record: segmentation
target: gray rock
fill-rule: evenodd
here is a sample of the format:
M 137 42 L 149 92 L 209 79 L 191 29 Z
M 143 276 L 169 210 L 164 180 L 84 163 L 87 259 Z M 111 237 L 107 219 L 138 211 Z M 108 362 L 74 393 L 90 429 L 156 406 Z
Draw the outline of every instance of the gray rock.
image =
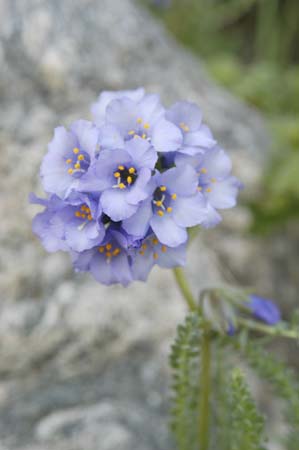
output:
M 246 183 L 248 195 L 256 192 L 267 153 L 269 138 L 260 117 L 210 81 L 201 63 L 171 39 L 146 11 L 131 0 L 0 0 L 1 27 L 0 32 L 0 113 L 1 175 L 0 180 L 1 218 L 0 287 L 1 291 L 0 342 L 0 448 L 38 450 L 95 450 L 149 450 L 174 448 L 167 429 L 167 418 L 169 375 L 167 367 L 167 356 L 176 325 L 183 317 L 185 308 L 169 271 L 154 270 L 147 284 L 137 283 L 128 289 L 101 286 L 86 276 L 73 274 L 68 257 L 63 254 L 47 254 L 31 232 L 31 220 L 38 208 L 28 204 L 27 198 L 30 191 L 39 189 L 38 169 L 54 126 L 68 123 L 75 118 L 88 117 L 89 105 L 102 89 L 119 89 L 143 85 L 150 91 L 159 93 L 167 104 L 181 98 L 196 101 L 202 108 L 206 119 L 218 138 L 231 153 L 235 162 L 236 174 Z M 216 231 L 205 233 L 202 241 L 195 242 L 190 250 L 190 278 L 196 288 L 230 279 L 230 270 L 245 282 L 249 281 L 248 264 L 252 263 L 258 242 L 253 250 L 243 232 L 250 219 L 244 206 L 227 215 L 223 226 Z M 226 274 L 218 267 L 224 259 Z M 265 286 L 260 275 L 258 283 Z

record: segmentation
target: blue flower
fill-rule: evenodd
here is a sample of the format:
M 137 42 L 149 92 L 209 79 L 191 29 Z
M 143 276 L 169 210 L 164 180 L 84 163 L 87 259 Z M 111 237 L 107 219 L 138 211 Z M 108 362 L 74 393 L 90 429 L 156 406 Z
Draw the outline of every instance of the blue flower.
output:
M 108 215 L 113 221 L 119 221 L 127 218 L 133 215 L 137 210 L 140 202 L 149 196 L 148 185 L 151 179 L 151 174 L 157 160 L 157 154 L 148 142 L 138 137 L 137 138 L 124 143 L 124 148 L 120 149 L 105 149 L 101 151 L 91 170 L 92 174 L 88 179 L 81 184 L 81 189 L 85 192 L 91 191 L 101 193 L 100 198 L 100 203 L 104 213 Z
M 184 266 L 186 263 L 186 244 L 183 244 L 176 247 L 169 247 L 161 243 L 152 232 L 148 237 L 138 243 L 140 244 L 131 250 L 132 260 L 132 275 L 135 281 L 136 280 L 146 281 L 149 273 L 154 265 L 157 265 L 163 268 L 172 268 L 178 266 Z
M 80 187 L 80 182 L 88 177 L 89 168 L 94 159 L 98 141 L 98 128 L 93 124 L 85 120 L 80 120 L 73 123 L 68 132 L 63 126 L 55 128 L 54 136 L 48 147 L 48 152 L 43 160 L 40 173 L 42 180 L 43 186 L 46 192 L 54 194 L 63 199 L 69 195 L 71 191 Z
M 218 224 L 222 220 L 218 210 L 231 208 L 235 206 L 238 192 L 242 186 L 238 179 L 231 175 L 232 164 L 230 159 L 224 151 L 218 146 L 215 147 L 201 154 L 190 156 L 178 154 L 175 161 L 179 165 L 188 163 L 193 166 L 197 173 L 198 179 L 198 190 L 205 197 L 207 206 L 207 213 L 205 221 L 201 223 L 203 227 L 212 227 Z
M 186 242 L 188 237 L 186 228 L 197 225 L 204 221 L 206 214 L 205 201 L 201 193 L 197 193 L 197 174 L 191 166 L 187 165 L 169 169 L 162 173 L 156 173 L 152 180 L 151 197 L 141 204 L 136 213 L 128 219 L 123 221 L 123 227 L 129 234 L 133 234 L 137 236 L 145 236 L 150 226 L 161 243 L 170 247 L 175 247 Z
M 216 145 L 216 141 L 213 137 L 211 132 L 207 126 L 202 123 L 202 113 L 196 104 L 190 102 L 182 101 L 174 104 L 171 108 L 167 110 L 165 115 L 166 119 L 176 125 L 179 129 L 182 136 L 182 144 L 178 151 L 183 154 L 190 155 L 194 155 L 210 149 Z
M 116 99 L 127 98 L 133 101 L 139 102 L 144 96 L 145 92 L 143 88 L 137 88 L 139 89 L 131 90 L 109 91 L 103 91 L 99 96 L 96 102 L 92 104 L 91 108 L 91 112 L 93 116 L 94 121 L 97 126 L 101 126 L 105 123 L 106 111 L 107 107 L 111 101 Z
M 112 227 L 106 232 L 105 238 L 100 245 L 94 247 L 81 253 L 72 253 L 73 265 L 76 271 L 89 271 L 97 281 L 106 285 L 109 285 L 117 283 L 127 286 L 133 279 L 131 269 L 131 258 L 128 253 L 128 241 L 126 235 Z
M 105 235 L 105 230 L 104 225 L 101 220 L 101 210 L 97 202 L 86 196 L 80 195 L 72 199 L 72 203 L 68 203 L 59 199 L 55 194 L 46 199 L 39 199 L 33 196 L 31 198 L 32 203 L 39 203 L 46 207 L 44 211 L 36 215 L 33 221 L 33 230 L 36 235 L 39 236 L 44 246 L 50 253 L 58 250 L 69 251 L 81 251 L 88 249 L 101 242 Z
M 188 102 L 178 102 L 167 110 L 163 106 L 158 95 L 145 93 L 143 88 L 132 90 L 103 92 L 92 106 L 94 122 L 79 120 L 73 123 L 68 130 L 61 126 L 56 128 L 41 166 L 41 177 L 46 196 L 43 200 L 31 195 L 31 201 L 44 207 L 43 212 L 37 214 L 33 221 L 33 231 L 41 240 L 45 248 L 51 252 L 60 250 L 70 252 L 76 271 L 90 271 L 95 279 L 105 284 L 120 283 L 125 286 L 134 280 L 145 280 L 153 265 L 172 267 L 185 264 L 185 253 L 188 236 L 187 229 L 197 225 L 207 227 L 215 225 L 222 219 L 217 210 L 234 207 L 240 184 L 231 174 L 231 161 L 216 143 L 208 127 L 203 123 L 201 111 L 195 104 Z
M 96 123 L 99 125 L 105 124 L 113 127 L 121 135 L 124 140 L 129 140 L 138 136 L 150 142 L 157 152 L 171 152 L 175 151 L 181 146 L 183 138 L 179 128 L 165 118 L 165 110 L 160 101 L 160 96 L 153 94 L 149 94 L 143 95 L 141 90 L 122 92 L 121 90 L 114 99 L 107 95 L 106 98 L 110 98 L 110 102 L 105 103 L 105 108 L 102 108 L 103 100 L 99 100 L 101 105 L 93 105 L 92 109 Z M 99 108 L 101 111 L 101 118 L 99 121 Z M 103 122 L 103 114 L 105 119 Z
M 245 304 L 254 317 L 264 322 L 269 325 L 274 325 L 281 320 L 281 314 L 279 309 L 277 305 L 271 300 L 260 297 L 256 295 L 249 295 L 249 301 Z

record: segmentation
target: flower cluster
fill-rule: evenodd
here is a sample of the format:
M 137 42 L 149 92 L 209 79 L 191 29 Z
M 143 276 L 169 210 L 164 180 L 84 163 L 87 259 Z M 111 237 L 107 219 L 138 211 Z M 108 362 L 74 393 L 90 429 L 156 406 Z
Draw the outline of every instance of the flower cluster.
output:
M 203 227 L 213 227 L 221 221 L 219 210 L 234 207 L 240 185 L 239 181 L 231 175 L 231 161 L 214 139 L 208 127 L 203 123 L 200 109 L 193 103 L 181 101 L 166 109 L 162 106 L 159 96 L 147 94 L 141 88 L 131 91 L 103 92 L 92 106 L 93 121 L 79 120 L 73 123 L 68 130 L 61 126 L 56 128 L 41 166 L 41 180 L 48 197 L 44 200 L 31 195 L 31 201 L 42 205 L 46 208 L 33 219 L 33 231 L 37 234 L 48 252 L 62 250 L 70 253 L 76 271 L 90 271 L 97 281 L 106 284 L 120 283 L 125 286 L 134 280 L 145 280 L 154 264 L 168 268 L 185 264 L 185 250 L 188 237 L 187 228 L 199 225 Z

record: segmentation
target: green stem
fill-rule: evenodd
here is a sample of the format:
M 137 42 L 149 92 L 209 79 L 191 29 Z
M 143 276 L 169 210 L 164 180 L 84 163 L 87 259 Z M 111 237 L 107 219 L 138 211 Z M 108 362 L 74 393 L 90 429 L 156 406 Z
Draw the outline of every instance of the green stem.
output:
M 200 381 L 201 391 L 199 401 L 199 438 L 200 450 L 208 450 L 209 442 L 209 429 L 210 385 L 211 381 L 210 377 L 211 361 L 211 346 L 209 330 L 209 326 L 206 321 L 204 324 L 204 331 L 201 344 L 201 366 Z M 182 268 L 178 267 L 173 269 L 174 275 L 178 286 L 190 310 L 195 311 L 202 315 L 201 308 L 197 305 L 188 283 L 184 272 Z
M 178 286 L 182 294 L 186 301 L 188 306 L 191 311 L 194 311 L 198 309 L 196 302 L 189 286 L 184 272 L 182 268 L 181 267 L 177 267 L 173 269 L 173 272 Z
M 238 317 L 238 322 L 240 325 L 252 330 L 259 331 L 272 336 L 283 337 L 299 340 L 299 330 L 289 329 L 284 329 L 277 327 L 261 324 L 255 321 L 247 319 L 239 318 Z
M 208 450 L 209 444 L 209 409 L 210 387 L 211 379 L 210 375 L 211 363 L 211 346 L 209 332 L 207 328 L 202 338 L 201 351 L 201 369 L 200 380 L 201 392 L 199 402 L 199 436 L 200 450 Z

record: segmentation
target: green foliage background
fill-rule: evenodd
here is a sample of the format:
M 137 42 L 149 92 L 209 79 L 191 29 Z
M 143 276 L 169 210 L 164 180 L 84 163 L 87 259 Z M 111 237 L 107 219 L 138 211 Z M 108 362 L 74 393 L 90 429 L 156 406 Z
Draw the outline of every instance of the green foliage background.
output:
M 273 157 L 265 177 L 263 191 L 259 199 L 252 199 L 251 206 L 255 218 L 254 231 L 266 231 L 277 225 L 281 225 L 290 219 L 298 219 L 299 215 L 299 4 L 298 0 L 172 0 L 169 7 L 152 7 L 153 12 L 161 19 L 178 40 L 205 59 L 207 66 L 214 78 L 248 103 L 263 112 L 268 119 L 273 135 Z
M 172 428 L 178 450 L 197 450 L 203 447 L 199 446 L 200 436 L 200 426 L 203 419 L 203 414 L 208 414 L 209 434 L 209 444 L 203 448 L 222 450 L 267 450 L 269 442 L 265 432 L 265 425 L 267 418 L 263 415 L 250 391 L 246 375 L 249 367 L 255 372 L 266 387 L 271 389 L 274 396 L 282 400 L 281 410 L 282 420 L 285 425 L 285 431 L 275 438 L 271 437 L 271 443 L 278 440 L 284 450 L 299 450 L 299 384 L 296 374 L 270 352 L 266 344 L 270 340 L 249 334 L 247 330 L 239 330 L 232 338 L 215 330 L 210 329 L 209 334 L 211 345 L 211 358 L 213 362 L 211 369 L 211 386 L 209 398 L 209 409 L 204 411 L 200 410 L 202 396 L 207 387 L 200 382 L 204 363 L 201 349 L 202 341 L 206 332 L 205 323 L 200 313 L 195 310 L 187 316 L 184 324 L 178 327 L 176 339 L 172 347 L 170 362 L 172 369 Z M 246 372 L 235 366 L 240 365 L 240 357 Z

